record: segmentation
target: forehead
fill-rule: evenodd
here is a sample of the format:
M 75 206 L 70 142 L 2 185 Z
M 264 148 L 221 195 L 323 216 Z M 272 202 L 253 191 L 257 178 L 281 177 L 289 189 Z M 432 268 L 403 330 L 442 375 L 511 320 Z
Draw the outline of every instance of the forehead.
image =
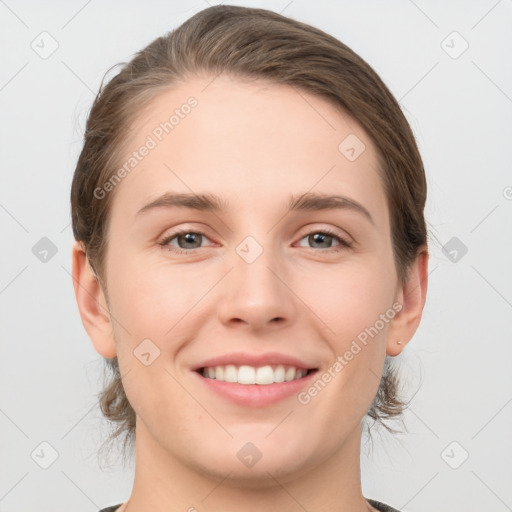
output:
M 268 200 L 268 206 L 274 200 L 309 191 L 342 193 L 365 201 L 374 211 L 386 207 L 382 183 L 379 175 L 377 151 L 366 133 L 356 121 L 326 99 L 294 87 L 221 75 L 216 77 L 190 79 L 158 93 L 137 117 L 131 128 L 128 149 L 123 152 L 124 177 L 117 191 L 124 206 L 137 210 L 149 199 L 168 190 L 187 192 L 208 192 L 246 204 L 257 196 L 260 201 L 254 206 L 263 207 L 262 197 Z

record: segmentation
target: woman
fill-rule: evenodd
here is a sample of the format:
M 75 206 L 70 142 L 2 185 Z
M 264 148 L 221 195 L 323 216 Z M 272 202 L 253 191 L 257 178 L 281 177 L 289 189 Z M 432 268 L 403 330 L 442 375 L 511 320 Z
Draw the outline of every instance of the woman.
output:
M 83 323 L 97 352 L 107 359 L 114 377 L 101 396 L 102 411 L 119 426 L 114 435 L 135 443 L 136 466 L 133 490 L 127 502 L 102 510 L 124 512 L 265 510 L 394 511 L 392 507 L 362 495 L 359 463 L 362 421 L 367 415 L 378 421 L 399 416 L 403 407 L 397 395 L 397 379 L 388 362 L 402 351 L 418 327 L 426 297 L 428 253 L 424 210 L 426 191 L 424 170 L 413 134 L 395 99 L 370 66 L 341 42 L 315 28 L 267 10 L 221 5 L 203 10 L 141 51 L 99 92 L 88 118 L 83 148 L 74 175 L 71 194 L 74 237 L 73 270 L 75 293 Z

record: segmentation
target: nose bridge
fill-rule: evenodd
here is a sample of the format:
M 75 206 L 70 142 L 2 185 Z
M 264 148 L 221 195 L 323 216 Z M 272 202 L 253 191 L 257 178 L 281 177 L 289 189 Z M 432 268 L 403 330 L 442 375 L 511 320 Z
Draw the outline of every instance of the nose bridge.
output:
M 220 311 L 224 321 L 241 320 L 255 327 L 261 327 L 277 318 L 282 322 L 290 319 L 293 312 L 293 303 L 290 292 L 280 274 L 284 274 L 284 270 L 281 264 L 282 260 L 270 242 L 272 236 L 268 236 L 261 242 L 254 236 L 248 235 L 236 246 L 232 261 L 233 267 L 228 279 L 229 284 L 228 289 L 221 299 Z
M 271 300 L 271 297 L 282 293 L 282 284 L 277 278 L 275 274 L 279 272 L 280 264 L 280 258 L 271 243 L 271 236 L 266 237 L 265 240 L 259 241 L 262 237 L 260 236 L 258 241 L 254 236 L 248 235 L 236 248 L 237 259 L 235 257 L 235 277 L 248 293 L 252 295 L 254 301 L 258 301 L 261 296 L 265 296 L 266 300 Z

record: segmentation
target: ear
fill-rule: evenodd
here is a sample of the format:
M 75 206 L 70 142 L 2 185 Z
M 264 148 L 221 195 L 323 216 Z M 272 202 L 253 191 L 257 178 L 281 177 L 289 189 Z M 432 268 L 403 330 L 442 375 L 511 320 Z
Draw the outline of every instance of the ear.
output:
M 397 292 L 395 300 L 402 305 L 402 309 L 397 313 L 390 323 L 386 348 L 386 354 L 390 356 L 395 356 L 401 353 L 406 344 L 410 341 L 417 329 L 421 319 L 423 309 L 425 304 L 428 279 L 428 262 L 429 254 L 426 246 L 422 246 L 418 251 L 416 258 L 409 270 L 407 281 L 404 286 L 400 286 Z M 401 342 L 399 345 L 397 341 Z
M 83 243 L 79 242 L 75 242 L 72 249 L 72 274 L 74 290 L 83 325 L 89 336 L 93 344 L 96 351 L 105 358 L 112 358 L 116 356 L 116 352 L 114 336 L 107 303 L 104 293 L 98 279 L 91 266 L 87 257 Z

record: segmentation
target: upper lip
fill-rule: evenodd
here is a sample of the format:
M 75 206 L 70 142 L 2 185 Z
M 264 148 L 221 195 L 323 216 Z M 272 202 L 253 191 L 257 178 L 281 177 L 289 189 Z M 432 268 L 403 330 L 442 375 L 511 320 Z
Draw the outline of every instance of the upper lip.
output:
M 316 369 L 316 366 L 307 363 L 296 357 L 290 355 L 273 352 L 258 354 L 254 354 L 239 352 L 219 356 L 205 360 L 199 364 L 192 367 L 193 370 L 198 370 L 207 367 L 223 366 L 231 364 L 237 366 L 246 365 L 254 367 L 260 367 L 268 365 L 277 365 L 290 366 L 305 370 Z

